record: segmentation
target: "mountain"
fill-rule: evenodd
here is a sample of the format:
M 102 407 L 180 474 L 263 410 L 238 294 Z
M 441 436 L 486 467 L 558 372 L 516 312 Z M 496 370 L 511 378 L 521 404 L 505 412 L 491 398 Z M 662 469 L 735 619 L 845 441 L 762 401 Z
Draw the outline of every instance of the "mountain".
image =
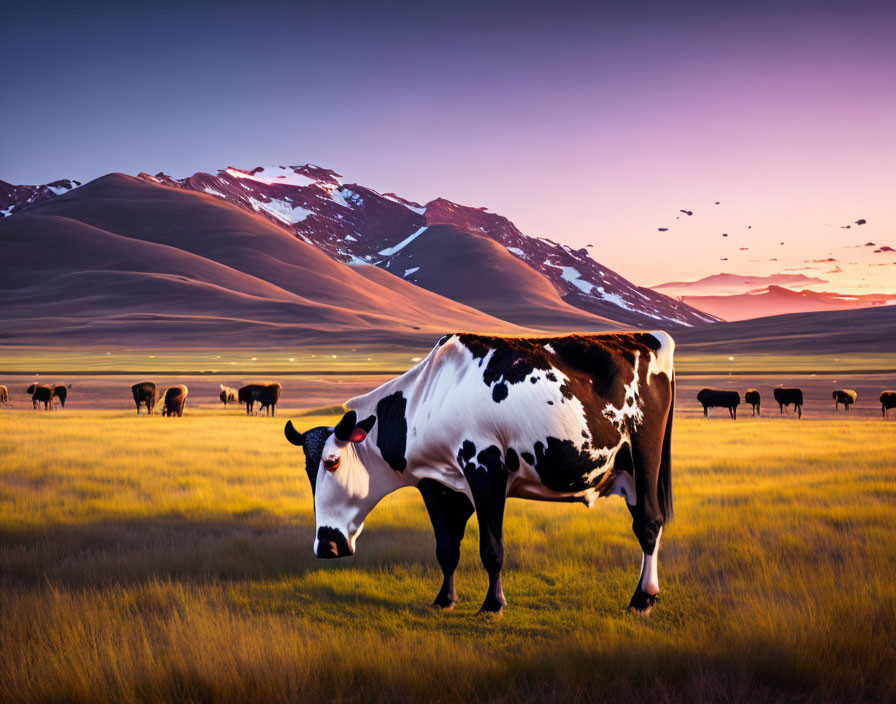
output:
M 671 331 L 676 340 L 676 351 L 688 354 L 722 354 L 726 355 L 749 352 L 767 354 L 808 354 L 893 353 L 893 341 L 896 337 L 896 305 L 855 310 L 787 314 L 735 322 L 721 323 L 701 328 L 680 328 Z
M 680 281 L 661 284 L 651 288 L 656 291 L 675 297 L 700 296 L 723 296 L 743 294 L 773 286 L 788 288 L 795 288 L 818 284 L 827 283 L 826 280 L 806 276 L 802 274 L 776 274 L 769 276 L 753 276 L 725 273 L 720 273 L 689 282 Z
M 736 295 L 720 296 L 684 296 L 683 301 L 692 306 L 726 321 L 736 321 L 782 314 L 863 308 L 896 304 L 896 295 L 877 294 L 855 295 L 845 295 L 836 293 L 792 290 L 778 286 L 769 286 L 764 288 Z
M 591 315 L 561 299 L 549 280 L 492 239 L 459 229 L 452 225 L 433 225 L 422 228 L 394 248 L 385 264 L 388 270 L 424 288 L 502 319 L 533 328 L 568 330 L 596 324 L 604 330 L 620 327 L 615 321 Z
M 529 331 L 418 287 L 385 271 L 368 266 L 348 267 L 266 219 L 215 197 L 112 173 L 66 193 L 32 205 L 0 221 L 0 278 L 4 283 L 4 304 L 0 309 L 0 334 L 6 344 L 137 344 L 172 347 L 204 347 L 216 345 L 322 345 L 360 342 L 390 344 L 429 343 L 436 334 L 459 329 L 491 330 L 519 334 Z
M 42 185 L 13 185 L 0 180 L 0 217 L 7 217 L 30 205 L 49 199 L 67 192 L 81 185 L 81 182 L 67 179 L 63 179 Z
M 246 170 L 230 167 L 214 174 L 198 173 L 178 181 L 163 173 L 152 176 L 141 172 L 139 178 L 156 183 L 211 194 L 292 229 L 301 238 L 347 264 L 368 263 L 387 268 L 397 246 L 425 226 L 447 225 L 494 240 L 547 279 L 566 303 L 599 316 L 635 326 L 654 326 L 668 324 L 703 325 L 715 319 L 665 295 L 635 285 L 592 259 L 586 249 L 575 250 L 547 239 L 525 236 L 506 218 L 481 208 L 470 208 L 440 198 L 423 205 L 389 193 L 384 194 L 357 184 L 345 184 L 338 173 L 315 165 L 263 167 Z

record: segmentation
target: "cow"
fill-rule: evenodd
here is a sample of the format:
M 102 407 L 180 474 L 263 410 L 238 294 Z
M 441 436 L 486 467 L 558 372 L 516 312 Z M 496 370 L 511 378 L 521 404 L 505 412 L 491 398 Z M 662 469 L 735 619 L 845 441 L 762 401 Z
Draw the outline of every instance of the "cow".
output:
M 163 403 L 162 415 L 170 417 L 182 417 L 188 392 L 188 387 L 182 384 L 168 388 L 165 393 Z
M 720 407 L 728 409 L 730 417 L 736 420 L 737 407 L 741 400 L 738 391 L 720 389 L 704 388 L 699 391 L 697 395 L 697 399 L 703 406 L 704 417 L 708 417 L 708 409 L 714 407 Z
M 220 384 L 220 391 L 219 398 L 225 407 L 230 403 L 237 404 L 238 393 L 236 389 Z
M 857 391 L 850 389 L 839 389 L 832 392 L 832 397 L 835 402 L 835 411 L 838 410 L 840 404 L 844 405 L 846 411 L 849 412 L 850 406 L 857 401 Z
M 896 391 L 888 390 L 881 393 L 880 398 L 882 409 L 882 416 L 885 420 L 887 417 L 888 410 L 892 408 L 896 408 Z
M 245 385 L 238 390 L 238 402 L 246 404 L 247 415 L 252 414 L 255 402 L 259 402 L 259 413 L 267 409 L 272 417 L 276 415 L 276 406 L 279 401 L 281 393 L 281 385 L 277 383 L 264 382 Z
M 773 393 L 775 401 L 779 403 L 781 413 L 783 414 L 784 407 L 792 404 L 799 418 L 801 418 L 801 412 L 803 404 L 803 394 L 800 388 L 796 388 L 776 387 Z
M 141 406 L 145 406 L 148 414 L 153 414 L 155 404 L 158 398 L 158 391 L 156 385 L 152 382 L 143 382 L 132 385 L 131 390 L 136 406 L 137 414 L 140 414 Z
M 9 404 L 9 399 L 8 388 L 4 385 L 0 385 L 0 403 L 5 404 Z
M 299 433 L 289 421 L 284 430 L 289 443 L 303 447 L 315 510 L 314 554 L 321 559 L 353 556 L 366 516 L 385 495 L 408 485 L 420 490 L 436 536 L 436 554 L 444 579 L 433 606 L 448 610 L 457 603 L 454 578 L 467 521 L 475 513 L 479 527 L 481 560 L 490 582 L 480 613 L 501 613 L 506 605 L 501 583 L 504 508 L 507 497 L 583 503 L 590 508 L 599 496 L 622 495 L 633 518 L 632 527 L 643 552 L 639 579 L 628 608 L 648 614 L 658 595 L 657 556 L 664 525 L 672 518 L 671 441 L 674 398 L 673 341 L 667 332 L 641 332 L 516 339 L 465 333 L 445 335 L 424 360 L 403 375 L 345 403 L 347 410 L 335 427 L 315 427 Z
M 67 398 L 67 393 L 70 386 L 60 385 L 53 385 L 33 383 L 28 388 L 26 392 L 32 396 L 33 409 L 37 410 L 40 403 L 44 404 L 44 410 L 50 410 L 52 406 L 52 402 L 54 398 L 58 399 L 63 409 Z
M 761 401 L 760 393 L 756 389 L 750 388 L 745 393 L 744 398 L 745 402 L 751 405 L 752 409 L 752 416 L 761 415 L 760 411 Z

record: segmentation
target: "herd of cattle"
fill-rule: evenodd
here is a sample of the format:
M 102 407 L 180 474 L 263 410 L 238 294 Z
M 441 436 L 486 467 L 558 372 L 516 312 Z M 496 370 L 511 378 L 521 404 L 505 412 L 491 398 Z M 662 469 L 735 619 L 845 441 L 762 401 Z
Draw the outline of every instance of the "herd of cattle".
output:
M 708 417 L 710 408 L 726 408 L 732 420 L 737 418 L 737 408 L 741 401 L 740 395 L 737 391 L 711 388 L 704 388 L 697 393 L 697 400 L 703 407 L 704 416 Z M 773 392 L 774 401 L 779 405 L 780 413 L 784 412 L 785 407 L 793 406 L 795 415 L 800 419 L 804 402 L 802 390 L 798 388 L 776 387 Z M 850 389 L 836 389 L 832 393 L 836 411 L 842 403 L 847 413 L 858 398 L 857 391 Z M 744 393 L 744 401 L 751 406 L 753 416 L 760 415 L 761 397 L 758 390 L 751 388 Z M 880 396 L 882 418 L 886 418 L 888 410 L 896 407 L 896 391 L 883 391 Z
M 248 384 L 238 389 L 220 385 L 220 401 L 226 406 L 232 404 L 245 404 L 247 415 L 253 414 L 258 403 L 258 413 L 267 413 L 274 417 L 281 393 L 281 384 L 272 382 Z M 71 385 L 38 384 L 33 382 L 27 389 L 26 393 L 31 395 L 33 408 L 38 410 L 42 404 L 44 410 L 50 410 L 56 401 L 64 408 Z M 182 417 L 188 394 L 188 387 L 182 383 L 167 388 L 162 396 L 162 416 L 175 417 Z M 155 383 L 147 381 L 134 384 L 131 389 L 138 415 L 144 408 L 148 414 L 153 414 L 156 404 L 160 397 L 158 388 Z M 0 384 L 0 403 L 9 404 L 9 392 L 6 386 Z

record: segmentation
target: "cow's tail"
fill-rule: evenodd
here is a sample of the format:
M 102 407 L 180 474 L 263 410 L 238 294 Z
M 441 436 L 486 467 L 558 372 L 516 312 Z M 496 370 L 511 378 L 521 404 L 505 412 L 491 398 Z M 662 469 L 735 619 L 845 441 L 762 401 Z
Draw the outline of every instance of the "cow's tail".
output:
M 673 373 L 671 384 L 671 401 L 665 430 L 657 486 L 657 494 L 659 506 L 665 522 L 669 522 L 673 517 L 672 485 L 671 480 L 671 447 L 675 394 L 675 378 Z

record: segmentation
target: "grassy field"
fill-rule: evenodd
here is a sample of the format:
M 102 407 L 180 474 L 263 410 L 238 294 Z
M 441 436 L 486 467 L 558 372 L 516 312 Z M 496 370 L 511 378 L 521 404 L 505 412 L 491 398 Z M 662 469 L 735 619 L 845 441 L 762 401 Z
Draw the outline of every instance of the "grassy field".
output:
M 576 506 L 511 501 L 507 509 L 505 591 L 510 605 L 502 618 L 476 617 L 488 580 L 479 565 L 475 521 L 470 524 L 458 575 L 459 607 L 449 615 L 428 609 L 440 583 L 432 533 L 419 495 L 409 490 L 392 495 L 372 513 L 353 559 L 323 563 L 310 556 L 314 518 L 300 453 L 282 438 L 282 420 L 190 409 L 182 420 L 107 411 L 0 411 L 0 694 L 4 701 L 401 701 L 723 701 L 727 702 L 896 700 L 896 531 L 896 423 L 866 420 L 728 422 L 678 419 L 674 439 L 675 520 L 666 530 L 660 557 L 661 601 L 648 620 L 624 610 L 639 574 L 640 553 L 621 499 L 604 499 L 592 511 Z M 331 417 L 298 417 L 300 428 L 331 421 Z
M 239 349 L 195 349 L 169 350 L 102 348 L 60 348 L 0 347 L 0 372 L 15 373 L 99 373 L 120 372 L 230 374 L 287 374 L 317 372 L 338 373 L 400 372 L 414 366 L 416 358 L 425 357 L 436 342 L 436 337 L 431 342 L 416 348 L 387 349 L 363 344 L 353 347 L 271 349 L 267 347 Z M 680 373 L 732 373 L 737 374 L 773 371 L 804 373 L 820 372 L 893 371 L 896 367 L 896 354 L 886 353 L 813 354 L 810 349 L 799 348 L 792 354 L 767 354 L 741 351 L 733 344 L 729 346 L 721 345 L 718 353 L 690 352 L 683 346 L 676 354 L 676 370 Z

